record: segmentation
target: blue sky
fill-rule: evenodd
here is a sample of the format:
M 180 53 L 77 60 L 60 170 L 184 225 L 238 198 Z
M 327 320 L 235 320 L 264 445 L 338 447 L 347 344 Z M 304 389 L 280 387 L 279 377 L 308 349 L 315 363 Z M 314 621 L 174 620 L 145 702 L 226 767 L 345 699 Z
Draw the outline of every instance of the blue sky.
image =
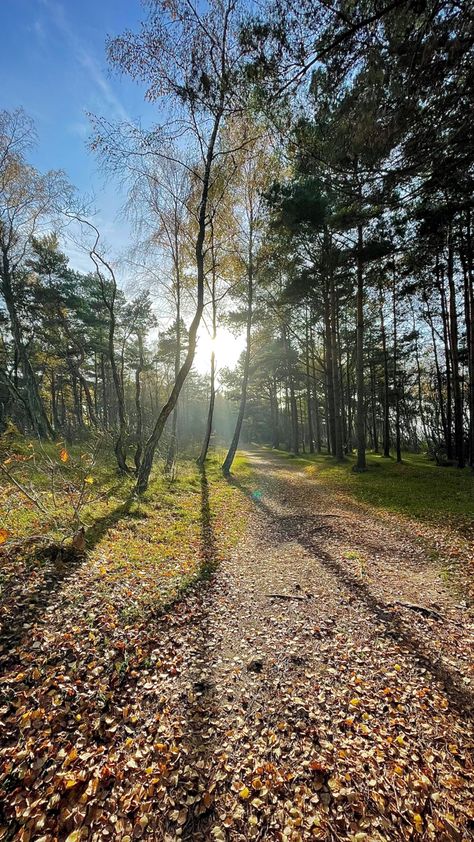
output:
M 127 28 L 137 29 L 144 12 L 139 0 L 0 0 L 0 26 L 2 33 L 2 49 L 0 53 L 0 69 L 2 81 L 1 108 L 12 109 L 21 105 L 35 121 L 39 139 L 37 147 L 31 155 L 31 162 L 40 169 L 64 169 L 72 182 L 83 194 L 94 194 L 100 224 L 107 240 L 116 249 L 121 251 L 128 227 L 120 217 L 121 198 L 116 185 L 105 185 L 93 154 L 88 151 L 86 145 L 89 129 L 86 113 L 90 111 L 111 119 L 141 119 L 147 122 L 153 119 L 153 106 L 144 102 L 143 89 L 130 80 L 111 71 L 107 64 L 105 46 L 106 35 L 117 35 Z
M 2 33 L 2 49 L 0 53 L 0 71 L 2 82 L 0 108 L 12 109 L 22 106 L 35 122 L 38 134 L 38 144 L 29 159 L 40 170 L 63 169 L 82 195 L 94 195 L 95 221 L 105 242 L 115 256 L 125 252 L 130 242 L 130 229 L 120 210 L 124 200 L 116 183 L 106 182 L 94 156 L 87 148 L 88 126 L 87 111 L 114 120 L 139 120 L 145 124 L 153 122 L 156 107 L 144 101 L 143 89 L 129 79 L 112 72 L 107 64 L 105 49 L 106 36 L 121 34 L 126 28 L 137 29 L 144 13 L 140 0 L 0 0 L 0 29 Z M 221 364 L 234 365 L 243 347 L 243 337 L 234 337 L 221 328 L 217 345 L 217 354 Z M 202 374 L 209 369 L 210 346 L 205 329 L 201 328 L 195 365 Z M 90 259 L 71 246 L 68 251 L 74 269 L 90 270 Z

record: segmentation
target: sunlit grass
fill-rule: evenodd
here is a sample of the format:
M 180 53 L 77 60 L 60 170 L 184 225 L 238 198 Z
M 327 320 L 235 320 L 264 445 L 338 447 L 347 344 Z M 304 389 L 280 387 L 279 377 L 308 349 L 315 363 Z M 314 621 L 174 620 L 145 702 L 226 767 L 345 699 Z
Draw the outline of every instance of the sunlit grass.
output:
M 461 529 L 474 526 L 474 474 L 468 469 L 460 470 L 456 468 L 440 467 L 421 454 L 404 453 L 402 464 L 373 453 L 367 455 L 368 470 L 364 473 L 356 473 L 352 470 L 355 460 L 354 456 L 347 457 L 344 462 L 339 463 L 331 457 L 323 454 L 310 454 L 294 457 L 284 451 L 277 451 L 316 479 L 339 491 L 347 493 L 356 500 L 387 511 L 402 514 L 418 520 L 438 524 L 448 523 Z
M 85 527 L 86 557 L 81 567 L 81 575 L 87 579 L 87 587 L 98 593 L 111 614 L 132 614 L 158 610 L 171 602 L 195 581 L 208 576 L 229 551 L 243 530 L 245 518 L 241 493 L 222 476 L 220 454 L 210 454 L 204 473 L 199 470 L 194 460 L 180 460 L 173 480 L 164 475 L 162 462 L 157 460 L 147 492 L 139 499 L 133 493 L 134 477 L 119 477 L 112 452 L 103 446 L 95 459 L 90 457 L 90 443 L 69 448 L 65 464 L 60 459 L 61 444 L 44 445 L 19 438 L 4 445 L 3 462 L 7 453 L 14 456 L 7 469 L 32 497 L 36 497 L 47 511 L 43 513 L 7 476 L 0 477 L 0 527 L 8 535 L 4 547 L 9 554 L 9 575 L 16 576 L 20 567 L 25 572 L 43 564 L 40 553 L 23 550 L 22 540 L 34 537 L 56 542 L 69 538 L 79 524 L 73 520 L 74 502 L 86 476 L 90 479 L 86 486 L 86 501 L 80 512 L 80 524 Z M 237 455 L 233 471 L 241 478 L 249 472 L 244 457 Z M 51 462 L 57 472 L 52 491 Z M 78 601 L 83 598 L 78 589 Z

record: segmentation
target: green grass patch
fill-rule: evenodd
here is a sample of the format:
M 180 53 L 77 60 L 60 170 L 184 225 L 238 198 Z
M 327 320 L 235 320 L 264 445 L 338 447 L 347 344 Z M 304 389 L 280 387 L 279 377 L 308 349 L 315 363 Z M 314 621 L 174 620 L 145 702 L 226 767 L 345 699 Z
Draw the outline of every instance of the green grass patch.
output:
M 138 499 L 133 493 L 134 478 L 118 476 L 113 453 L 102 444 L 88 443 L 71 448 L 58 444 L 44 444 L 17 439 L 3 442 L 2 462 L 9 474 L 0 476 L 0 527 L 5 538 L 0 565 L 7 589 L 18 578 L 40 580 L 49 563 L 42 558 L 40 547 L 30 546 L 24 541 L 35 536 L 54 542 L 65 540 L 81 524 L 85 528 L 86 556 L 79 568 L 80 583 L 75 598 L 80 605 L 85 591 L 95 593 L 101 600 L 105 611 L 118 622 L 131 621 L 134 617 L 163 610 L 195 582 L 209 577 L 243 532 L 245 524 L 245 505 L 241 492 L 222 477 L 218 455 L 211 455 L 202 472 L 192 460 L 180 460 L 173 481 L 164 475 L 162 462 L 156 461 L 147 493 Z M 238 455 L 233 471 L 242 479 L 249 472 L 245 459 Z
M 306 455 L 294 457 L 283 451 L 275 451 L 295 465 L 306 470 L 318 480 L 338 491 L 348 494 L 356 500 L 386 511 L 407 516 L 414 519 L 437 525 L 450 525 L 462 531 L 474 527 L 474 474 L 468 469 L 460 470 L 456 468 L 440 467 L 423 455 L 403 453 L 403 462 L 398 465 L 394 459 L 386 459 L 377 454 L 369 453 L 367 457 L 368 471 L 363 473 L 355 473 L 352 469 L 356 459 L 352 455 L 340 464 L 328 455 Z

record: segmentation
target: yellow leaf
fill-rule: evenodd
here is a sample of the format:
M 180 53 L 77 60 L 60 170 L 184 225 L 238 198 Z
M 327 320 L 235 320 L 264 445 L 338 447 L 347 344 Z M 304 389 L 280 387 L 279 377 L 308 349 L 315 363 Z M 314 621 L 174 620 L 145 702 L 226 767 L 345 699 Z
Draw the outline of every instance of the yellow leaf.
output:
M 423 820 L 421 815 L 417 813 L 414 813 L 412 819 L 414 825 L 417 832 L 420 833 L 423 831 Z
M 356 697 L 352 699 L 351 699 L 349 704 L 354 707 L 357 707 L 359 704 L 360 706 L 360 699 Z
M 71 749 L 71 750 L 67 756 L 65 761 L 63 765 L 64 768 L 66 768 L 77 759 L 78 755 L 78 753 L 75 747 Z
M 66 839 L 65 842 L 79 842 L 79 841 L 81 837 L 81 830 L 79 829 L 80 830 L 75 830 L 70 833 Z
M 244 799 L 245 800 L 249 798 L 250 796 L 250 792 L 249 787 L 245 786 L 240 790 L 239 794 L 240 798 Z
M 67 451 L 64 448 L 60 450 L 59 456 L 60 460 L 64 463 L 66 463 L 69 459 L 69 455 Z
M 1 528 L 3 529 L 0 529 L 0 544 L 4 543 L 8 538 L 10 533 L 5 529 Z
M 94 483 L 94 479 L 93 477 L 89 475 L 84 480 L 85 483 L 90 485 Z

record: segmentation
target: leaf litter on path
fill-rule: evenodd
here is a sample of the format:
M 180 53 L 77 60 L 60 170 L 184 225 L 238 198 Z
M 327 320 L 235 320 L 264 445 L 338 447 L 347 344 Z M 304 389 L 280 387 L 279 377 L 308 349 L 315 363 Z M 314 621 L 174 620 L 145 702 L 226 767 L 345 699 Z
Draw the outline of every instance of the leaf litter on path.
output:
M 248 520 L 245 536 L 226 554 L 211 579 L 190 592 L 163 616 L 125 621 L 95 591 L 95 578 L 82 569 L 66 582 L 43 619 L 25 628 L 15 662 L 2 678 L 2 743 L 0 785 L 2 790 L 4 838 L 24 840 L 227 840 L 374 840 L 467 840 L 473 838 L 472 626 L 469 611 L 462 610 L 419 543 L 398 523 L 386 522 L 332 494 L 273 455 L 252 454 L 252 475 L 232 485 L 239 508 Z M 434 605 L 441 621 L 414 611 L 398 603 Z M 207 524 L 205 541 L 216 550 L 221 523 Z M 305 597 L 301 599 L 271 598 L 269 594 Z M 73 597 L 81 589 L 81 604 Z

